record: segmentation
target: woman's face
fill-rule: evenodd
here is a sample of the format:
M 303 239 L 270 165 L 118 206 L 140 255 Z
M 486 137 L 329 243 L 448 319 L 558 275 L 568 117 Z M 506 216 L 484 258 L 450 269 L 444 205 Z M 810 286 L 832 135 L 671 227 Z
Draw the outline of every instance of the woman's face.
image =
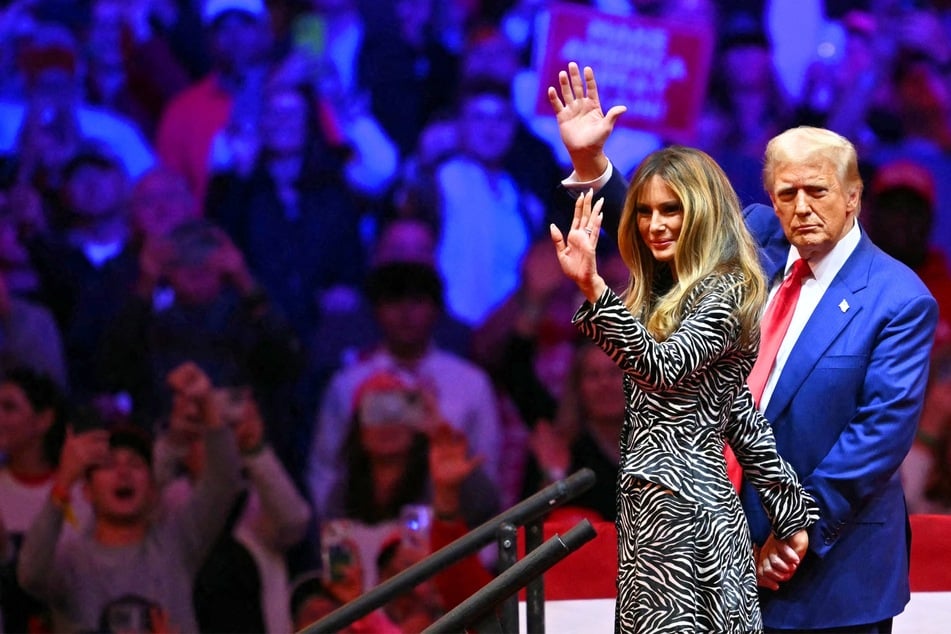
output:
M 683 222 L 683 208 L 680 200 L 660 176 L 655 175 L 648 182 L 635 209 L 639 235 L 656 260 L 660 262 L 672 262 L 674 257 Z
M 369 457 L 378 459 L 390 458 L 407 454 L 411 449 L 415 432 L 411 427 L 397 423 L 393 423 L 375 426 L 360 426 L 360 441 Z

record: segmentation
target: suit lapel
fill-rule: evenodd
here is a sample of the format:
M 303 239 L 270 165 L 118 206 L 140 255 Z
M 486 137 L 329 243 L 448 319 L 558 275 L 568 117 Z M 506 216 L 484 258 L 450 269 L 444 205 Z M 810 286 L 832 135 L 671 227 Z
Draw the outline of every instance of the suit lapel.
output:
M 868 286 L 873 246 L 864 233 L 859 244 L 847 260 L 823 295 L 801 333 L 787 360 L 771 397 L 765 415 L 774 425 L 781 424 L 781 415 L 833 343 L 855 318 L 860 316 L 864 309 L 862 290 Z

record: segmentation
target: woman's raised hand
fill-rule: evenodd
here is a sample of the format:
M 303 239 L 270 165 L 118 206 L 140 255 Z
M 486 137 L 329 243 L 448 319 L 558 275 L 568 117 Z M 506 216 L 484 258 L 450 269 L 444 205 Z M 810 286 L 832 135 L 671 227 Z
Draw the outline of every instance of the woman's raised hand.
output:
M 576 283 L 588 301 L 593 302 L 598 299 L 606 287 L 606 283 L 597 271 L 596 250 L 603 217 L 601 211 L 603 199 L 599 199 L 592 207 L 593 191 L 589 191 L 578 197 L 570 230 L 565 237 L 555 224 L 550 225 L 550 233 L 561 268 L 565 275 Z

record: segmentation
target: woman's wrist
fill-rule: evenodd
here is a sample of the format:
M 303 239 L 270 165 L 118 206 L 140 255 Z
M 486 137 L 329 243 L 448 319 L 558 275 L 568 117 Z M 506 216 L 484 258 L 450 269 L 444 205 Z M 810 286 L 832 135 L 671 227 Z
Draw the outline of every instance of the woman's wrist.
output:
M 593 305 L 601 296 L 607 287 L 605 280 L 601 276 L 596 274 L 589 283 L 585 284 L 581 289 L 582 292 L 587 300 Z

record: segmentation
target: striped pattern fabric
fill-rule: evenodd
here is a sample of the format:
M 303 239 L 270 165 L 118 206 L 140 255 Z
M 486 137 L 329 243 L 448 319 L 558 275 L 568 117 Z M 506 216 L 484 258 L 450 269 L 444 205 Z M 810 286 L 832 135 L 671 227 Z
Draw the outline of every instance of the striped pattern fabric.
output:
M 621 436 L 621 465 L 618 482 L 618 597 L 616 607 L 617 632 L 754 632 L 762 629 L 750 535 L 735 489 L 728 479 L 723 452 L 725 438 L 737 449 L 747 480 L 759 489 L 776 534 L 782 539 L 811 524 L 819 517 L 814 503 L 804 491 L 791 467 L 777 455 L 771 428 L 762 416 L 731 417 L 733 407 L 754 407 L 745 381 L 753 364 L 756 348 L 739 345 L 740 326 L 733 315 L 745 289 L 740 274 L 712 275 L 696 285 L 686 301 L 680 327 L 664 342 L 657 342 L 609 288 L 593 305 L 585 302 L 573 319 L 583 333 L 597 343 L 625 372 L 626 420 Z

